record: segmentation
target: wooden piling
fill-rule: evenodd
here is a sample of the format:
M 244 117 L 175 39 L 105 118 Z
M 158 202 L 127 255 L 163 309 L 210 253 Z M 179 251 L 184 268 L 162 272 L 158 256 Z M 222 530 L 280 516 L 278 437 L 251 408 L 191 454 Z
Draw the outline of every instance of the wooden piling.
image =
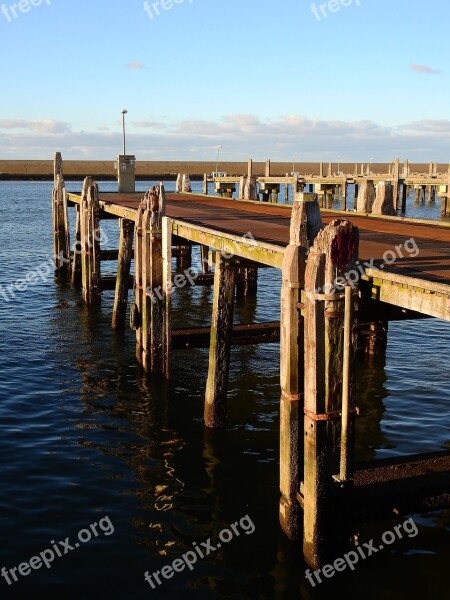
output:
M 400 159 L 395 159 L 393 167 L 393 201 L 395 212 L 398 207 L 399 193 L 399 187 L 400 165 Z
M 357 199 L 356 207 L 357 211 L 358 212 L 371 214 L 373 206 L 376 196 L 374 184 L 372 180 L 366 180 L 361 183 Z
M 303 498 L 304 502 L 304 522 L 303 545 L 305 561 L 315 569 L 337 555 L 330 542 L 344 520 L 338 508 L 342 490 L 339 480 L 341 450 L 340 427 L 342 400 L 344 296 L 342 292 L 345 282 L 344 273 L 357 268 L 355 264 L 358 254 L 358 231 L 348 220 L 340 219 L 331 222 L 317 237 L 310 251 L 306 267 L 304 300 L 305 360 L 304 442 L 305 448 Z M 351 368 L 348 392 L 349 411 L 353 411 L 355 387 L 352 380 L 353 372 Z M 356 346 L 356 338 L 352 334 L 352 357 Z M 356 292 L 353 298 L 356 303 Z
M 408 194 L 408 187 L 404 180 L 402 187 L 402 198 L 401 211 L 403 214 L 406 213 L 406 206 Z
M 341 191 L 342 199 L 342 203 L 341 207 L 343 211 L 347 211 L 347 203 L 348 187 L 348 183 L 346 175 L 342 176 Z
M 63 166 L 61 154 L 56 152 L 54 162 L 54 186 L 52 194 L 52 211 L 53 231 L 54 261 L 55 271 L 60 275 L 65 275 L 70 274 L 70 244 L 67 202 L 63 172 Z
M 170 265 L 164 265 L 164 257 L 162 227 L 162 222 L 165 212 L 165 195 L 163 184 L 147 192 L 139 207 L 136 222 L 135 245 L 135 287 L 136 303 L 140 317 L 140 323 L 136 333 L 137 343 L 137 357 L 146 372 L 160 374 L 166 377 L 169 370 L 167 341 L 170 337 L 166 306 L 170 300 L 166 297 L 171 293 L 171 281 L 169 286 L 164 277 L 164 269 L 170 272 Z M 169 253 L 166 247 L 165 254 Z
M 384 181 L 380 181 L 376 186 L 376 197 L 372 207 L 372 214 L 379 215 L 388 215 L 395 216 L 397 213 L 394 206 L 394 189 L 391 183 Z
M 120 217 L 119 222 L 120 235 L 119 236 L 119 251 L 115 295 L 112 322 L 113 329 L 125 329 L 126 313 L 128 302 L 128 295 L 130 271 L 132 256 L 134 229 L 134 222 Z
M 81 210 L 80 205 L 76 205 L 75 210 L 75 239 L 72 251 L 71 276 L 71 281 L 72 285 L 77 286 L 82 285 L 81 257 L 82 250 L 81 241 L 81 219 L 80 214 Z
M 83 299 L 87 305 L 99 304 L 101 300 L 100 271 L 100 241 L 101 237 L 100 228 L 100 212 L 98 186 L 92 178 L 86 177 L 83 184 L 80 207 L 80 227 L 81 249 L 81 265 L 82 277 Z
M 234 264 L 225 260 L 220 252 L 216 252 L 214 280 L 213 311 L 212 315 L 208 375 L 206 387 L 204 415 L 205 426 L 212 428 L 224 428 L 226 424 L 227 391 L 231 346 L 231 337 L 233 321 L 236 277 L 236 268 Z
M 208 190 L 208 175 L 206 174 L 204 174 L 203 183 L 203 194 L 208 195 L 209 191 Z
M 297 497 L 300 487 L 303 462 L 303 442 L 301 434 L 300 413 L 302 407 L 304 384 L 303 339 L 303 322 L 299 314 L 298 308 L 304 283 L 305 260 L 308 249 L 322 227 L 322 222 L 317 194 L 296 193 L 291 214 L 290 243 L 285 250 L 282 269 L 280 338 L 280 384 L 281 388 L 280 411 L 280 524 L 290 539 L 297 539 L 299 535 L 299 521 L 300 509 Z
M 201 263 L 202 273 L 206 274 L 210 272 L 209 257 L 209 247 L 204 245 L 200 246 L 201 259 Z
M 248 298 L 257 296 L 258 270 L 256 267 L 240 267 L 237 272 L 236 289 L 237 295 Z
M 362 328 L 360 335 L 363 335 L 363 347 L 366 354 L 370 356 L 375 356 L 383 354 L 386 352 L 388 340 L 388 321 L 378 321 L 367 324 L 367 327 Z

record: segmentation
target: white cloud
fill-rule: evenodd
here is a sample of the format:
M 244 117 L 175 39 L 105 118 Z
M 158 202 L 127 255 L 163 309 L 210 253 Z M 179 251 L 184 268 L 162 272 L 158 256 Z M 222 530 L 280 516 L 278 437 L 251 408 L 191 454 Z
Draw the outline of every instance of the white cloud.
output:
M 411 64 L 411 69 L 418 73 L 433 74 L 437 74 L 442 72 L 440 71 L 425 65 L 415 64 Z
M 146 69 L 147 67 L 138 61 L 131 61 L 125 66 L 129 69 Z
M 291 160 L 295 152 L 297 161 L 333 160 L 340 155 L 346 162 L 364 162 L 372 158 L 376 161 L 389 161 L 396 157 L 425 161 L 449 162 L 450 152 L 450 120 L 442 119 L 438 120 L 426 119 L 394 126 L 386 126 L 369 120 L 355 121 L 325 120 L 292 114 L 265 121 L 256 115 L 234 114 L 217 121 L 199 120 L 184 120 L 174 123 L 149 120 L 132 122 L 127 133 L 127 148 L 141 160 L 181 160 L 188 157 L 192 160 L 214 160 L 216 145 L 222 145 L 221 159 L 225 161 L 254 159 Z M 0 119 L 0 145 L 8 156 L 19 159 L 51 157 L 56 149 L 61 150 L 68 159 L 114 159 L 122 147 L 121 127 L 112 132 L 97 128 L 92 131 L 74 131 L 70 124 L 48 119 L 33 121 Z
M 18 119 L 0 119 L 0 129 L 19 129 L 28 130 L 32 132 L 44 134 L 56 134 L 65 133 L 70 131 L 70 127 L 68 123 L 49 119 L 44 119 L 33 121 Z

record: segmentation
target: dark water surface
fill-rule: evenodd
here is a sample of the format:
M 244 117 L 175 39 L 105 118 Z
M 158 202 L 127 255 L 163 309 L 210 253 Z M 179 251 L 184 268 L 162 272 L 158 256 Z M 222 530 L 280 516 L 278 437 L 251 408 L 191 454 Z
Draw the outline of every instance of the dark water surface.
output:
M 413 537 L 405 536 L 380 552 L 313 588 L 306 579 L 300 544 L 287 541 L 278 526 L 279 351 L 277 344 L 233 348 L 229 389 L 229 426 L 225 432 L 206 431 L 202 423 L 203 397 L 207 372 L 207 350 L 177 351 L 174 356 L 174 375 L 170 384 L 152 383 L 136 366 L 134 332 L 114 333 L 110 326 L 113 292 L 105 292 L 101 308 L 87 311 L 77 290 L 54 281 L 53 272 L 44 266 L 52 252 L 51 221 L 51 182 L 0 182 L 0 281 L 4 287 L 38 268 L 44 275 L 9 301 L 0 294 L 0 441 L 1 471 L 0 506 L 0 568 L 12 569 L 52 546 L 52 541 L 76 542 L 78 532 L 99 521 L 97 537 L 66 554 L 8 586 L 5 577 L 0 578 L 0 598 L 30 598 L 37 594 L 50 598 L 262 598 L 329 598 L 341 591 L 349 598 L 387 599 L 412 598 L 448 599 L 450 586 L 450 513 L 446 511 L 413 516 L 419 532 Z M 447 365 L 450 324 L 435 320 L 391 324 L 386 364 L 372 366 L 361 360 L 358 371 L 358 402 L 362 410 L 358 420 L 357 449 L 360 460 L 450 448 L 450 371 Z M 155 572 L 211 537 L 215 546 L 220 532 L 248 515 L 238 535 L 189 569 L 176 574 L 154 590 L 144 579 L 144 572 Z M 257 302 L 237 299 L 236 322 L 251 322 L 279 319 L 279 273 L 261 269 Z M 206 325 L 211 317 L 211 288 L 197 287 L 174 294 L 175 325 Z M 363 527 L 360 539 L 380 538 L 382 533 L 405 519 Z M 410 206 L 408 216 L 438 218 L 438 205 Z M 117 222 L 104 224 L 109 247 L 117 247 Z M 81 183 L 69 183 L 68 189 L 79 189 Z M 114 189 L 114 184 L 103 183 L 101 189 Z

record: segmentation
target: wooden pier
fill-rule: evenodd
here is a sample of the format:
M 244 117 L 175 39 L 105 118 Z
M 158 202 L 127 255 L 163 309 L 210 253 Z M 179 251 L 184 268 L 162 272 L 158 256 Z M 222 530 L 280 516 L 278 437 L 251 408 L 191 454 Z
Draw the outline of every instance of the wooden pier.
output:
M 363 465 L 354 464 L 353 440 L 357 417 L 353 366 L 357 345 L 362 343 L 370 354 L 384 351 L 389 320 L 435 317 L 450 321 L 450 224 L 410 220 L 401 217 L 331 211 L 320 207 L 320 194 L 305 191 L 305 185 L 326 185 L 323 178 L 290 178 L 295 191 L 293 205 L 188 193 L 166 194 L 163 184 L 143 193 L 101 193 L 93 180 L 87 177 L 81 191 L 69 192 L 65 189 L 61 156 L 56 154 L 53 199 L 53 222 L 56 273 L 81 286 L 86 305 L 98 304 L 107 285 L 101 275 L 101 259 L 118 260 L 112 327 L 125 328 L 130 286 L 134 290 L 129 323 L 136 332 L 136 358 L 148 374 L 170 379 L 178 347 L 209 347 L 209 367 L 205 379 L 204 419 L 206 427 L 226 428 L 227 390 L 231 345 L 238 343 L 280 343 L 280 523 L 290 539 L 302 539 L 305 560 L 314 568 L 335 558 L 351 537 L 356 521 L 416 507 L 429 510 L 450 504 L 450 459 L 447 454 L 407 457 L 397 461 L 377 461 Z M 233 319 L 235 293 L 257 295 L 257 273 L 261 267 L 281 270 L 281 307 L 280 322 L 234 326 Z M 174 288 L 190 285 L 214 285 L 211 328 L 174 330 L 171 323 L 171 297 Z M 375 194 L 367 181 L 377 184 L 377 176 L 353 178 L 354 185 L 366 186 L 365 194 L 387 207 L 398 194 L 398 185 L 413 185 L 413 178 L 400 177 L 398 161 L 389 175 L 379 179 Z M 118 219 L 120 236 L 119 249 L 105 253 L 101 249 L 100 220 Z M 203 261 L 200 274 L 190 268 L 191 247 L 199 245 Z M 255 179 L 250 171 L 238 181 L 247 196 L 254 194 Z M 70 246 L 68 209 L 76 211 L 75 244 Z M 174 255 L 185 266 L 184 273 L 171 273 Z M 268 174 L 264 194 L 273 196 L 276 184 Z M 329 176 L 329 185 L 348 185 L 349 179 Z M 445 185 L 431 174 L 435 187 Z M 136 267 L 131 275 L 132 258 Z
M 423 202 L 427 199 L 429 203 L 435 202 L 437 198 L 441 198 L 441 214 L 445 216 L 450 215 L 450 165 L 447 174 L 438 174 L 436 164 L 430 162 L 428 173 L 411 173 L 408 160 L 404 162 L 401 170 L 399 158 L 391 164 L 387 173 L 374 173 L 370 165 L 356 165 L 352 174 L 334 170 L 331 162 L 326 170 L 323 162 L 319 164 L 319 175 L 302 175 L 296 172 L 286 173 L 286 177 L 272 176 L 270 160 L 266 161 L 264 176 L 254 176 L 253 171 L 253 162 L 249 161 L 247 175 L 241 177 L 235 176 L 204 176 L 204 194 L 208 195 L 210 183 L 214 186 L 215 192 L 224 197 L 232 198 L 236 192 L 241 199 L 257 200 L 259 195 L 262 201 L 277 203 L 281 188 L 284 185 L 284 197 L 287 202 L 290 188 L 294 196 L 296 192 L 305 191 L 317 193 L 320 206 L 324 208 L 331 207 L 334 199 L 340 199 L 342 210 L 350 209 L 347 201 L 349 189 L 353 185 L 354 204 L 352 209 L 366 213 L 393 215 L 399 210 L 405 214 L 407 197 L 413 189 L 416 203 Z M 384 198 L 377 201 L 377 196 Z M 389 195 L 388 201 L 383 197 Z

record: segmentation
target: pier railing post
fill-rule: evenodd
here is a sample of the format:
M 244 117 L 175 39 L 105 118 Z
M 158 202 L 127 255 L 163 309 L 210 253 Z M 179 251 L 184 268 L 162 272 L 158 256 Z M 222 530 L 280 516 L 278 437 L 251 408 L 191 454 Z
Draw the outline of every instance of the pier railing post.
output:
M 134 221 L 123 218 L 119 218 L 119 225 L 120 232 L 119 241 L 119 250 L 116 282 L 114 306 L 113 310 L 112 325 L 113 329 L 124 329 L 126 321 L 126 313 L 128 301 L 128 295 L 130 271 L 133 249 Z
M 136 351 L 138 361 L 142 364 L 145 371 L 151 373 L 167 374 L 166 358 L 167 354 L 167 324 L 166 299 L 168 290 L 164 278 L 164 274 L 168 269 L 168 265 L 164 266 L 164 253 L 167 257 L 167 250 L 163 252 L 162 220 L 165 215 L 165 193 L 163 184 L 147 192 L 139 207 L 136 221 L 135 244 L 135 286 L 136 304 L 139 321 L 136 325 L 137 346 Z
M 63 164 L 61 154 L 56 152 L 54 162 L 54 186 L 52 196 L 52 211 L 53 229 L 54 251 L 54 261 L 55 269 L 58 274 L 70 274 L 70 246 L 67 201 L 63 172 Z
M 81 197 L 80 212 L 81 265 L 82 275 L 83 298 L 86 304 L 99 304 L 101 300 L 100 273 L 100 241 L 101 237 L 100 228 L 100 212 L 98 190 L 97 185 L 92 178 L 87 177 L 84 181 Z
M 345 296 L 342 292 L 346 284 L 345 274 L 356 268 L 359 236 L 357 228 L 344 218 L 331 222 L 317 237 L 308 257 L 305 274 L 305 289 L 303 297 L 305 364 L 304 442 L 305 446 L 303 491 L 304 515 L 303 544 L 305 561 L 315 568 L 338 555 L 331 542 L 336 542 L 336 532 L 345 528 L 345 517 L 339 509 L 339 500 L 344 482 L 339 481 L 341 450 L 341 425 L 343 365 L 344 319 Z M 353 417 L 355 387 L 353 380 L 353 369 L 349 368 L 347 391 L 348 409 Z M 355 326 L 352 326 L 351 347 L 346 349 L 353 356 L 356 345 Z M 351 473 L 351 465 L 347 462 L 351 454 L 346 446 L 346 473 Z M 351 437 L 352 427 L 350 422 L 347 446 Z M 337 536 L 340 544 L 344 543 L 343 536 Z M 352 298 L 356 304 L 356 288 Z
M 209 365 L 205 399 L 204 417 L 205 425 L 212 428 L 225 428 L 226 422 L 227 388 L 228 382 L 231 347 L 231 340 L 234 310 L 236 275 L 236 268 L 234 264 L 223 257 L 221 252 L 215 252 L 215 259 L 214 288 L 209 357 Z
M 298 500 L 303 463 L 303 441 L 301 435 L 301 413 L 303 406 L 304 374 L 303 335 L 303 324 L 298 308 L 304 283 L 304 275 L 307 250 L 322 227 L 320 209 L 316 194 L 306 193 L 295 193 L 292 211 L 290 231 L 290 242 L 285 251 L 282 269 L 281 308 L 280 327 L 280 382 L 281 388 L 280 411 L 280 523 L 284 531 L 290 539 L 299 539 L 300 506 Z

